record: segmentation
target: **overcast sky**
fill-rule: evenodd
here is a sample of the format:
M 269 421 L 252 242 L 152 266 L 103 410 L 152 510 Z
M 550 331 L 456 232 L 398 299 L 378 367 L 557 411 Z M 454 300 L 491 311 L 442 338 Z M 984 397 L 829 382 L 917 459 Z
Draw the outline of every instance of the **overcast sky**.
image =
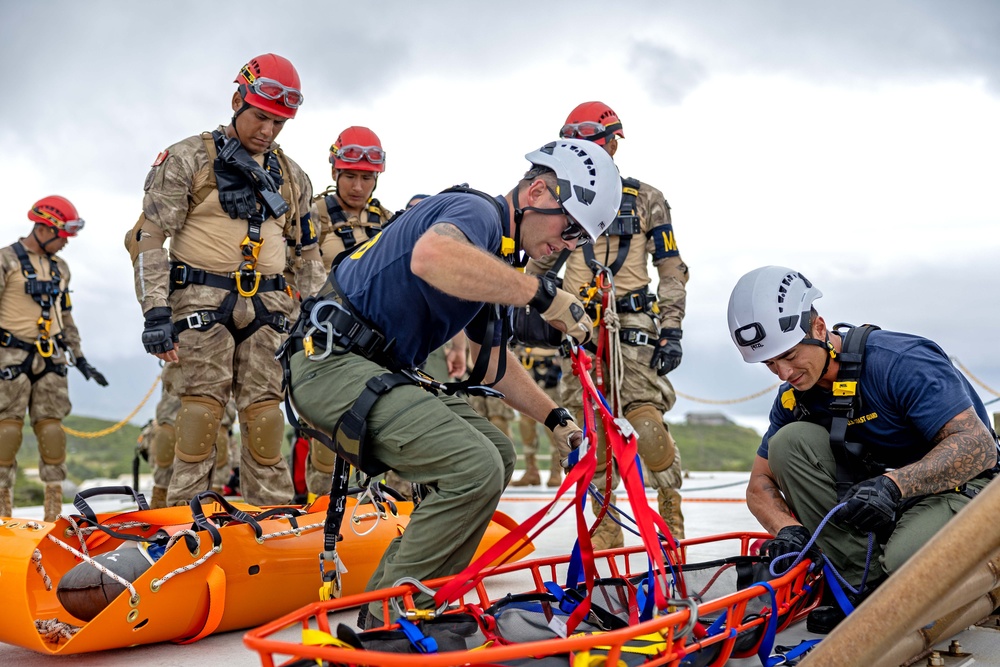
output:
M 763 264 L 784 264 L 804 272 L 826 295 L 815 305 L 828 321 L 869 322 L 934 338 L 988 386 L 1000 391 L 1000 362 L 996 354 L 1000 140 L 1000 4 L 993 1 L 635 1 L 613 8 L 606 2 L 252 2 L 0 2 L 0 60 L 7 66 L 3 108 L 0 212 L 6 245 L 31 229 L 24 214 L 36 199 L 56 192 L 74 201 L 88 226 L 63 252 L 73 271 L 74 309 L 88 359 L 109 377 L 107 390 L 70 375 L 76 413 L 121 419 L 143 396 L 159 370 L 139 342 L 142 320 L 122 239 L 141 211 L 142 182 L 157 153 L 176 141 L 227 122 L 234 75 L 249 58 L 269 50 L 289 58 L 300 72 L 305 103 L 278 141 L 309 174 L 317 192 L 331 183 L 327 147 L 347 125 L 367 125 L 380 135 L 389 159 L 375 196 L 395 210 L 414 192 L 435 192 L 461 181 L 497 194 L 508 192 L 527 165 L 522 155 L 555 137 L 570 109 L 583 100 L 603 99 L 622 117 L 626 136 L 616 157 L 621 171 L 662 189 L 672 207 L 676 237 L 691 271 L 682 366 L 670 376 L 679 391 L 698 398 L 733 399 L 759 391 L 776 381 L 762 366 L 745 366 L 726 331 L 726 303 L 740 275 Z M 721 408 L 744 423 L 762 426 L 771 396 Z M 717 407 L 681 399 L 669 418 Z

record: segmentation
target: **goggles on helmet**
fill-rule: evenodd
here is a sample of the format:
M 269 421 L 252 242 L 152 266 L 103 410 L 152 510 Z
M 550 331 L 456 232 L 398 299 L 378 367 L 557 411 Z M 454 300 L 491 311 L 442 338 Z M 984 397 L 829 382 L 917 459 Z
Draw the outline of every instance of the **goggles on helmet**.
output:
M 355 163 L 365 159 L 372 164 L 382 164 L 385 160 L 385 153 L 379 146 L 369 146 L 365 147 L 354 144 L 340 146 L 342 147 L 333 146 L 331 161 L 338 160 L 351 163 Z
M 246 66 L 241 70 L 241 74 L 246 81 L 248 90 L 267 100 L 281 100 L 284 105 L 291 109 L 296 109 L 305 101 L 301 91 L 284 85 L 276 80 L 262 77 L 256 79 Z
M 61 220 L 47 211 L 41 209 L 36 207 L 31 210 L 34 214 L 46 220 L 50 225 L 58 230 L 60 236 L 65 237 L 75 236 L 80 231 L 84 228 L 85 221 L 79 218 L 66 221 Z
M 560 131 L 560 138 L 575 138 L 589 140 L 593 141 L 610 135 L 617 131 L 621 131 L 621 122 L 612 123 L 608 127 L 598 122 L 586 121 L 585 122 L 565 124 Z

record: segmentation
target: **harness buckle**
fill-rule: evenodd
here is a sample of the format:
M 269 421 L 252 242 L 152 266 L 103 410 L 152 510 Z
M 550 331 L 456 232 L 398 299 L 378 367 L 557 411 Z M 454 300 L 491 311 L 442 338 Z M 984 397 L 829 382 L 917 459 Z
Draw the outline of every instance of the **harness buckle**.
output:
M 47 358 L 51 357 L 55 351 L 55 342 L 50 338 L 41 336 L 35 340 L 35 346 L 40 356 Z M 47 348 L 42 346 L 47 342 Z
M 171 273 L 173 278 L 172 282 L 179 288 L 185 287 L 188 283 L 189 279 L 189 267 L 185 264 L 178 264 L 173 267 Z M 172 275 L 176 273 L 176 278 Z
M 206 324 L 200 312 L 197 312 L 192 314 L 185 317 L 184 320 L 187 325 L 189 329 L 198 329 L 202 327 Z
M 636 312 L 642 312 L 645 308 L 645 292 L 633 292 L 627 295 L 629 306 Z
M 249 271 L 241 269 L 238 273 L 233 274 L 236 281 L 236 287 L 239 294 L 244 297 L 253 297 L 257 292 L 260 285 L 262 274 L 257 271 Z M 251 287 L 244 289 L 243 282 L 248 278 L 253 281 Z
M 14 338 L 11 332 L 4 330 L 0 333 L 0 347 L 9 347 L 14 339 Z
M 241 250 L 244 257 L 248 259 L 252 257 L 255 263 L 259 256 L 260 249 L 263 244 L 262 240 L 258 241 L 254 241 L 250 239 L 249 235 L 247 235 L 241 244 Z
M 621 330 L 621 341 L 634 346 L 650 345 L 650 337 L 648 333 L 632 329 L 630 330 Z
M 52 320 L 48 319 L 44 316 L 38 318 L 37 325 L 39 330 L 45 338 L 48 338 L 48 334 L 50 331 Z
M 20 368 L 16 366 L 11 366 L 0 369 L 0 379 L 5 380 L 13 380 L 20 375 Z

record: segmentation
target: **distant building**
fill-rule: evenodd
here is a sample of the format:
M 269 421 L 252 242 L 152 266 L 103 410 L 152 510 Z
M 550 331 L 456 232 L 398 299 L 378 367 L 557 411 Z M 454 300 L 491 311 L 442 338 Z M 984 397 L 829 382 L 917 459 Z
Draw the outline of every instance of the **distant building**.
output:
M 723 425 L 735 423 L 727 417 L 724 413 L 718 412 L 688 412 L 685 416 L 687 425 L 701 425 L 718 426 Z

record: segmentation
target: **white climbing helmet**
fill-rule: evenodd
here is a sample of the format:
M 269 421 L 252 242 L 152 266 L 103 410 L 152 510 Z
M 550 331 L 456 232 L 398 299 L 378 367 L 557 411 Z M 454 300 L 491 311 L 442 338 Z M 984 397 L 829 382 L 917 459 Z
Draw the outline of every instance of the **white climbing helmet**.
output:
M 556 173 L 558 186 L 555 193 L 566 213 L 581 226 L 594 241 L 607 230 L 612 221 L 616 218 L 622 195 L 621 177 L 612 157 L 600 146 L 592 142 L 578 139 L 561 139 L 547 144 L 525 156 L 532 164 L 550 168 Z
M 775 266 L 765 266 L 745 274 L 737 283 L 730 297 L 728 308 L 728 321 L 731 337 L 747 363 L 762 362 L 780 355 L 807 339 L 811 341 L 810 332 L 810 312 L 813 302 L 822 296 L 822 292 L 800 273 L 787 267 Z

